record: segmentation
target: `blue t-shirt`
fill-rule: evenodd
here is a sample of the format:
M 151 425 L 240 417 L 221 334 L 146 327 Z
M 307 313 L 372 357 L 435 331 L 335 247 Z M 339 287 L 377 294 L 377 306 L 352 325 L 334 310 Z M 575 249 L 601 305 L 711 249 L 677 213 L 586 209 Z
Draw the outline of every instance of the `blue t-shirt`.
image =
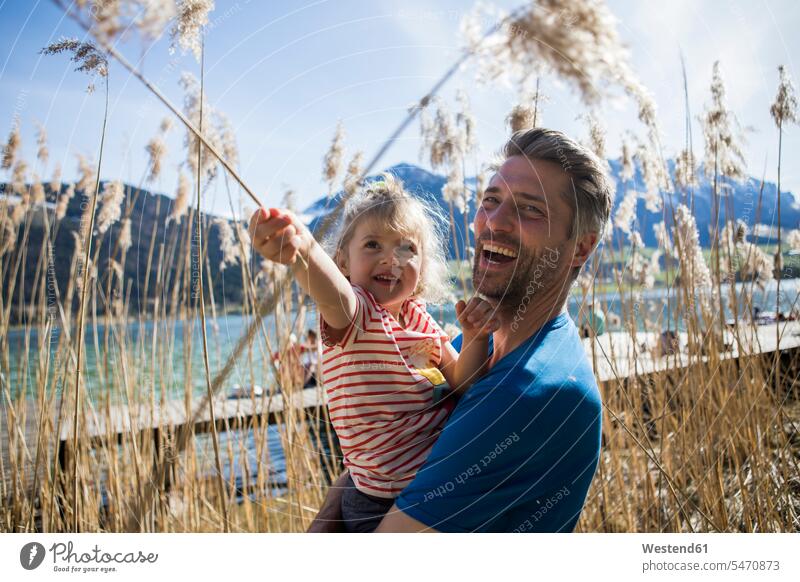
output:
M 447 532 L 571 532 L 576 525 L 598 462 L 601 442 L 601 400 L 596 381 L 573 322 L 566 313 L 561 313 L 547 323 L 529 339 L 494 365 L 490 371 L 473 384 L 463 396 L 444 427 L 426 462 L 396 500 L 397 507 L 411 517 L 436 530 Z M 452 343 L 460 350 L 460 337 Z

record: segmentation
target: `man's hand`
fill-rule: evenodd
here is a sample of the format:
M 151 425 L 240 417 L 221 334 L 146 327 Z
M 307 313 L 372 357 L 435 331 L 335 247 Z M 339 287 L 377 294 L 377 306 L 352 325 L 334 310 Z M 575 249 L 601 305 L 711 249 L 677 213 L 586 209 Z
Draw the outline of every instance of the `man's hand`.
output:
M 279 263 L 289 265 L 293 264 L 298 257 L 307 257 L 313 241 L 313 237 L 305 226 L 291 211 L 272 208 L 268 209 L 260 208 L 254 212 L 250 220 L 249 231 L 254 249 L 266 259 Z
M 456 314 L 464 336 L 465 340 L 485 339 L 500 327 L 499 319 L 496 316 L 496 307 L 487 301 L 476 295 L 471 298 L 468 302 L 461 300 L 456 304 Z

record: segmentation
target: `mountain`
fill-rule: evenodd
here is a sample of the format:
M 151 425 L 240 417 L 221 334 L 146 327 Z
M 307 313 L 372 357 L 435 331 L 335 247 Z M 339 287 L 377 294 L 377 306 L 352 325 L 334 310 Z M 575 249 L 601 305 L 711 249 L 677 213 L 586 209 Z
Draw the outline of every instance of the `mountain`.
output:
M 750 177 L 743 182 L 736 184 L 726 184 L 726 195 L 720 198 L 719 223 L 721 229 L 727 214 L 726 205 L 730 203 L 734 217 L 742 220 L 753 230 L 756 225 L 770 225 L 777 228 L 777 186 L 773 183 L 765 182 L 762 191 L 760 180 Z M 443 199 L 442 190 L 446 182 L 446 177 L 432 173 L 412 164 L 399 164 L 385 170 L 401 179 L 409 191 L 430 201 L 450 219 L 450 207 Z M 666 219 L 668 226 L 672 224 L 671 209 L 683 202 L 692 209 L 692 200 L 685 194 L 677 192 L 664 195 L 666 211 L 652 212 L 647 210 L 644 199 L 638 198 L 636 212 L 638 228 L 646 246 L 653 247 L 658 246 L 652 226 Z M 701 244 L 707 247 L 710 243 L 714 211 L 713 182 L 701 176 L 699 185 L 692 191 L 694 215 L 697 222 Z M 454 208 L 451 228 L 455 230 L 456 245 L 451 234 L 449 245 L 449 258 L 464 255 L 465 240 L 473 241 L 472 233 L 464 228 L 465 216 Z M 340 200 L 343 192 L 339 192 L 330 200 L 323 196 L 302 212 L 312 230 L 316 229 L 321 221 Z M 783 229 L 797 228 L 800 223 L 800 207 L 791 192 L 781 192 L 781 225 Z M 625 188 L 619 179 L 621 164 L 620 160 L 609 160 L 610 173 L 616 185 L 613 215 L 625 194 Z M 467 225 L 471 224 L 475 209 L 474 196 L 470 196 L 470 202 L 466 214 Z M 637 166 L 633 183 L 637 190 L 643 189 L 642 173 Z M 770 236 L 758 236 L 750 239 L 765 243 Z M 474 191 L 475 178 L 468 178 L 467 187 Z M 674 161 L 668 160 L 669 173 L 674 174 Z M 370 176 L 367 181 L 377 180 L 380 176 Z M 755 229 L 759 234 L 768 229 L 760 228 Z M 619 234 L 615 228 L 614 238 Z
M 189 270 L 185 252 L 190 220 L 195 221 L 192 207 L 179 223 L 167 221 L 174 200 L 170 197 L 125 185 L 122 213 L 130 212 L 133 245 L 128 250 L 124 266 L 125 293 L 129 296 L 131 315 L 143 310 L 152 311 L 157 292 L 159 254 L 163 253 L 160 289 L 161 305 L 172 305 L 173 291 L 179 299 L 191 293 L 191 280 L 188 274 Z M 90 198 L 81 191 L 76 192 L 56 229 L 52 229 L 54 202 L 68 187 L 65 183 L 57 193 L 46 186 L 46 203 L 52 234 L 55 230 L 55 238 L 51 240 L 54 259 L 52 267 L 60 300 L 63 301 L 70 277 L 75 246 L 74 233 L 78 233 L 83 205 L 90 204 Z M 218 227 L 208 225 L 215 217 L 204 214 L 203 246 L 208 258 L 205 285 L 207 289 L 213 285 L 217 311 L 237 309 L 243 301 L 241 266 L 237 263 L 221 270 L 222 253 Z M 27 215 L 30 222 L 25 257 L 16 271 L 15 291 L 11 299 L 11 323 L 18 323 L 31 302 L 33 291 L 41 289 L 41 284 L 33 284 L 45 236 L 43 207 L 39 206 Z M 97 302 L 98 314 L 106 311 L 106 279 L 110 270 L 112 253 L 120 234 L 121 222 L 115 222 L 102 238 L 94 236 L 93 250 L 100 240 L 97 264 L 98 280 L 103 283 Z M 4 301 L 12 280 L 13 264 L 7 253 L 3 258 L 2 292 Z M 17 231 L 17 248 L 21 246 L 25 230 L 24 221 Z M 5 184 L 0 183 L 0 201 L 9 200 L 13 204 L 14 196 L 5 197 Z M 78 299 L 73 296 L 73 310 L 77 311 Z M 145 294 L 148 267 L 150 268 L 148 288 Z M 192 257 L 197 254 L 195 242 Z M 150 256 L 151 239 L 154 253 Z M 98 212 L 102 205 L 99 200 Z
M 764 182 L 762 190 L 761 179 L 749 177 L 741 183 L 723 182 L 719 190 L 725 192 L 719 203 L 719 229 L 724 226 L 730 204 L 730 211 L 735 219 L 743 220 L 748 226 L 750 232 L 763 230 L 758 225 L 769 225 L 777 229 L 777 186 L 771 182 Z M 714 215 L 713 178 L 705 178 L 702 166 L 698 171 L 698 185 L 694 187 L 691 193 L 675 192 L 663 195 L 666 208 L 666 224 L 672 225 L 671 209 L 682 203 L 693 209 L 699 232 L 701 246 L 710 246 Z M 637 212 L 638 228 L 646 246 L 657 247 L 653 225 L 665 219 L 664 211 L 653 213 L 646 209 L 644 199 L 637 200 Z M 783 191 L 781 195 L 781 228 L 794 229 L 800 225 L 800 206 L 791 192 Z M 619 178 L 622 163 L 618 160 L 610 160 L 611 174 L 617 183 L 614 210 L 625 195 L 625 190 Z M 633 183 L 638 190 L 643 189 L 643 180 L 640 169 L 636 167 Z M 750 236 L 754 242 L 770 242 L 770 237 Z M 675 162 L 668 159 L 669 174 L 674 178 Z
M 464 249 L 467 238 L 466 234 L 471 223 L 474 212 L 474 202 L 469 207 L 466 217 L 455 208 L 452 223 L 450 217 L 450 207 L 444 200 L 442 196 L 442 190 L 447 181 L 446 177 L 435 174 L 412 164 L 399 164 L 384 170 L 400 179 L 409 192 L 425 200 L 434 207 L 438 209 L 444 218 L 452 225 L 448 241 L 449 249 L 448 253 L 450 258 L 464 257 Z M 313 232 L 316 232 L 322 221 L 339 202 L 343 193 L 339 191 L 330 199 L 323 196 L 304 210 L 302 216 Z M 366 182 L 380 180 L 380 175 L 366 177 Z M 474 178 L 466 180 L 468 187 L 474 187 Z M 473 237 L 469 231 L 469 240 L 472 245 Z

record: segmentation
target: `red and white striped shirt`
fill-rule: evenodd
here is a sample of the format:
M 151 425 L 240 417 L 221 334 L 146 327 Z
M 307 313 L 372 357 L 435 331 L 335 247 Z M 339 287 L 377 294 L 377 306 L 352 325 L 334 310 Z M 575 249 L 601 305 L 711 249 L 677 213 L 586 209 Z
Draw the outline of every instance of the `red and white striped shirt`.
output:
M 437 367 L 441 359 L 443 344 L 448 338 L 419 300 L 407 300 L 402 307 L 401 313 L 405 328 L 366 291 L 357 285 L 353 285 L 357 300 L 357 309 L 353 320 L 339 342 L 333 342 L 328 335 L 326 322 L 320 317 L 321 338 L 324 345 L 322 371 L 331 420 L 341 444 L 345 464 L 357 488 L 367 494 L 388 498 L 395 497 L 414 477 L 417 470 L 424 462 L 452 408 L 451 399 L 435 405 L 433 399 L 433 385 L 425 369 Z

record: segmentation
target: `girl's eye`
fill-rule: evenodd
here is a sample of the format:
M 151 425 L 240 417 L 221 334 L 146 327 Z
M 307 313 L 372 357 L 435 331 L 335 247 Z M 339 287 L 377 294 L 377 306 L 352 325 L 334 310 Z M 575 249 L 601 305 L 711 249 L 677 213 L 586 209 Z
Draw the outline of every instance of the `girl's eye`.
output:
M 365 248 L 373 248 L 371 249 L 379 248 L 379 245 L 377 241 L 373 240 L 368 240 L 365 244 Z

